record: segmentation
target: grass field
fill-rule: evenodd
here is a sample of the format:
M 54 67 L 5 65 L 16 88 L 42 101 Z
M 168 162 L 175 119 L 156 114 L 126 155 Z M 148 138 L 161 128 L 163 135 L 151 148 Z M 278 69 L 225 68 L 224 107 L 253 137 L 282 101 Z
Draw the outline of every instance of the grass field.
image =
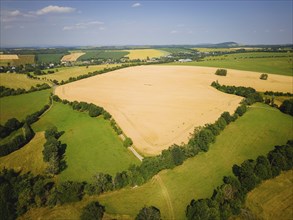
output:
M 71 205 L 61 206 L 51 209 L 47 208 L 41 209 L 34 209 L 27 213 L 26 218 L 32 218 L 33 216 L 44 217 L 48 219 L 63 218 L 77 219 L 80 213 L 81 208 L 86 205 L 89 201 L 98 200 L 105 206 L 108 213 L 119 214 L 118 217 L 127 217 L 133 219 L 141 208 L 145 205 L 153 205 L 159 208 L 163 219 L 181 219 L 185 219 L 185 211 L 186 207 L 192 199 L 206 198 L 211 196 L 214 188 L 221 184 L 223 176 L 232 174 L 231 167 L 235 164 L 240 164 L 246 159 L 250 158 L 254 159 L 259 155 L 264 155 L 276 145 L 285 143 L 288 139 L 292 138 L 292 117 L 284 114 L 273 108 L 260 104 L 256 104 L 250 108 L 246 114 L 235 122 L 231 124 L 217 137 L 216 142 L 210 148 L 209 152 L 200 154 L 193 158 L 189 159 L 182 165 L 177 167 L 172 170 L 164 170 L 147 183 L 140 187 L 124 189 L 115 192 L 111 192 L 97 197 L 88 197 L 77 203 Z
M 254 71 L 264 73 L 269 73 L 282 75 L 293 76 L 293 64 L 292 53 L 281 53 L 265 52 L 267 53 L 261 52 L 256 52 L 252 53 L 241 53 L 218 56 L 213 57 L 211 56 L 205 57 L 203 61 L 198 62 L 180 63 L 173 63 L 169 65 L 182 65 L 199 66 L 203 66 L 225 68 L 236 69 L 241 70 Z
M 65 156 L 68 167 L 58 176 L 58 180 L 63 181 L 67 180 L 92 181 L 92 176 L 98 172 L 110 173 L 112 175 L 116 174 L 116 172 L 124 170 L 128 168 L 130 164 L 134 164 L 139 162 L 132 153 L 123 146 L 122 142 L 111 127 L 109 121 L 105 120 L 101 117 L 97 118 L 90 118 L 87 114 L 72 110 L 71 107 L 58 103 L 54 103 L 53 108 L 47 113 L 37 122 L 33 124 L 33 128 L 36 132 L 43 131 L 53 125 L 57 126 L 59 131 L 66 131 L 60 138 L 61 142 L 67 144 Z
M 87 66 L 80 66 L 68 67 L 58 68 L 58 72 L 57 73 L 55 69 L 55 73 L 46 75 L 45 76 L 41 76 L 41 78 L 46 79 L 56 80 L 59 82 L 67 80 L 71 77 L 75 77 L 99 70 L 105 69 L 106 68 L 110 68 L 115 66 L 119 66 L 121 64 L 103 64 L 101 65 L 88 66 L 88 68 L 85 67 Z
M 293 214 L 293 170 L 290 170 L 273 179 L 268 180 L 263 183 L 248 194 L 245 204 L 257 219 L 263 219 L 272 220 L 277 219 L 288 220 L 292 220 Z
M 30 172 L 31 172 L 36 175 L 41 174 L 45 171 L 46 167 L 47 166 L 45 162 L 43 162 L 43 156 L 42 152 L 45 141 L 44 133 L 43 132 L 39 132 L 37 133 L 36 133 L 34 138 L 26 145 L 20 149 L 16 151 L 15 151 L 8 155 L 3 157 L 0 157 L 0 169 L 7 168 L 16 169 L 14 170 L 20 171 L 20 169 L 23 173 Z
M 26 74 L 7 73 L 1 73 L 0 76 L 0 86 L 4 86 L 9 88 L 13 88 L 15 89 L 20 88 L 28 90 L 32 87 L 30 86 L 37 86 L 35 85 L 39 84 L 44 83 L 38 80 L 31 79 L 26 76 Z
M 147 59 L 147 57 L 152 58 L 164 56 L 167 56 L 169 53 L 165 51 L 161 50 L 153 49 L 133 49 L 131 50 L 125 50 L 129 52 L 129 54 L 125 57 L 129 57 L 130 60 L 137 59 Z
M 47 89 L 49 90 L 44 90 L 21 95 L 4 97 L 0 98 L 0 123 L 3 124 L 9 119 L 13 117 L 17 118 L 18 120 L 22 120 L 29 114 L 31 114 L 41 109 L 44 105 L 48 104 L 51 91 L 51 89 Z
M 88 50 L 84 52 L 86 53 L 85 54 L 78 58 L 78 62 L 79 61 L 94 59 L 119 59 L 127 55 L 130 52 L 119 50 Z
M 55 53 L 57 54 L 38 54 L 37 57 L 38 61 L 37 59 L 38 62 L 47 63 L 56 63 L 54 62 L 58 63 L 62 60 L 60 59 L 65 55 L 60 53 L 59 54 Z

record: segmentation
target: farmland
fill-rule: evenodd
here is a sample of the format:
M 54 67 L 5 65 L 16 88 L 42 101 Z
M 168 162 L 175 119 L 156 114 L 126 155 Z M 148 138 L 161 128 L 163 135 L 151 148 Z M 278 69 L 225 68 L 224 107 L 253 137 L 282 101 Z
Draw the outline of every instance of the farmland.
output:
M 67 80 L 71 77 L 76 77 L 82 75 L 87 74 L 90 72 L 92 72 L 100 70 L 107 68 L 110 68 L 115 66 L 119 66 L 121 64 L 103 64 L 99 65 L 92 65 L 87 67 L 85 66 L 64 67 L 61 68 L 55 69 L 55 73 L 46 75 L 40 77 L 43 79 L 57 80 L 59 82 Z
M 35 62 L 35 55 L 8 55 L 9 56 L 7 60 L 7 55 L 2 55 L 1 54 L 0 61 L 0 66 L 5 66 L 9 65 L 12 66 L 17 65 L 34 64 Z M 17 59 L 15 58 L 18 57 Z
M 91 183 L 93 175 L 99 172 L 109 173 L 113 175 L 117 172 L 127 169 L 130 164 L 134 164 L 139 162 L 132 153 L 123 146 L 122 142 L 112 128 L 109 121 L 104 120 L 102 117 L 94 118 L 89 117 L 88 114 L 72 110 L 71 107 L 58 103 L 54 103 L 53 108 L 47 113 L 37 122 L 33 125 L 33 129 L 37 132 L 43 131 L 55 125 L 60 131 L 66 132 L 60 137 L 61 142 L 67 145 L 65 156 L 65 159 L 68 167 L 58 176 L 58 180 L 62 181 L 69 180 L 87 181 Z
M 174 143 L 179 144 L 188 140 L 190 134 L 195 127 L 214 122 L 220 115 L 224 111 L 228 111 L 233 112 L 241 101 L 241 97 L 234 96 L 225 94 L 210 87 L 211 82 L 218 80 L 220 84 L 233 85 L 252 86 L 259 90 L 291 91 L 291 78 L 289 77 L 274 75 L 270 75 L 267 81 L 259 80 L 259 73 L 241 71 L 229 70 L 227 77 L 215 76 L 216 68 L 168 66 L 143 66 L 124 69 L 61 86 L 56 89 L 56 94 L 61 97 L 72 101 L 76 100 L 81 101 L 91 102 L 103 107 L 112 114 L 124 132 L 133 139 L 136 149 L 146 155 L 152 155 L 159 154 L 162 150 L 167 148 Z M 201 108 L 197 107 L 199 104 Z
M 38 132 L 32 140 L 26 145 L 22 148 L 6 156 L 2 157 L 0 157 L 0 167 L 1 169 L 5 167 L 19 171 L 21 170 L 23 173 L 30 172 L 31 172 L 36 175 L 41 174 L 43 174 L 47 165 L 46 164 L 43 160 L 43 156 L 42 152 L 43 148 L 43 144 L 45 143 L 45 140 L 43 132 Z
M 129 54 L 129 52 L 121 50 L 86 50 L 84 55 L 83 55 L 78 58 L 78 61 L 88 60 L 95 59 L 119 59 Z
M 18 120 L 22 120 L 29 114 L 31 114 L 41 109 L 44 105 L 48 104 L 51 91 L 49 88 L 48 90 L 44 90 L 31 93 L 13 96 L 4 97 L 0 98 L 0 110 L 1 114 L 0 121 L 1 124 L 5 123 L 7 120 L 13 117 L 17 118 Z
M 130 53 L 125 57 L 127 57 L 131 60 L 138 59 L 142 59 L 144 60 L 148 58 L 148 57 L 151 58 L 149 59 L 163 56 L 167 56 L 169 53 L 165 51 L 161 50 L 153 49 L 133 49 L 131 50 L 125 50 Z
M 238 47 L 234 48 L 191 48 L 200 52 L 234 52 L 238 50 L 243 50 L 243 49 L 247 51 L 256 50 L 260 50 L 263 48 L 249 47 Z
M 56 53 L 54 54 L 38 54 L 37 57 L 37 61 L 43 63 L 58 63 L 62 60 L 60 59 L 65 55 L 60 53 Z
M 281 174 L 281 175 L 273 179 L 266 181 L 259 186 L 248 194 L 245 206 L 252 212 L 252 216 L 255 216 L 260 219 L 272 219 L 270 220 L 277 219 L 288 220 L 292 219 L 293 213 L 293 193 L 292 189 L 293 175 L 293 171 L 291 170 Z M 241 219 L 245 219 L 243 215 Z
M 263 155 L 272 149 L 274 145 L 283 144 L 292 137 L 291 129 L 292 123 L 291 116 L 285 115 L 277 110 L 262 104 L 255 104 L 250 108 L 246 114 L 235 122 L 229 125 L 217 138 L 216 142 L 211 145 L 209 152 L 200 154 L 188 160 L 181 165 L 171 170 L 164 170 L 147 183 L 141 186 L 134 188 L 123 189 L 118 191 L 107 193 L 98 197 L 86 197 L 80 202 L 68 205 L 60 206 L 51 209 L 47 208 L 33 209 L 24 216 L 27 218 L 46 216 L 47 219 L 61 218 L 63 216 L 74 219 L 78 218 L 81 208 L 90 201 L 94 200 L 98 200 L 106 207 L 106 211 L 114 217 L 134 218 L 143 205 L 153 205 L 159 208 L 162 214 L 162 219 L 170 219 L 173 215 L 178 219 L 184 219 L 184 214 L 187 204 L 193 199 L 206 198 L 211 196 L 214 188 L 222 183 L 222 177 L 225 175 L 232 175 L 232 164 L 239 164 L 246 159 L 254 159 L 259 155 Z
M 258 52 L 252 53 L 241 53 L 233 54 L 218 56 L 208 56 L 203 59 L 203 61 L 196 62 L 182 63 L 173 63 L 169 65 L 178 65 L 199 66 L 203 66 L 225 68 L 236 69 L 240 70 L 253 71 L 263 73 L 269 73 L 281 75 L 291 76 L 293 75 L 292 71 L 292 67 L 293 63 L 292 53 L 288 53 Z
M 13 88 L 15 89 L 20 88 L 28 90 L 33 86 L 36 86 L 37 84 L 44 83 L 39 80 L 35 80 L 28 78 L 26 74 L 5 73 L 4 73 L 0 74 L 0 86 L 4 86 L 9 88 Z
M 61 59 L 62 62 L 73 62 L 77 60 L 80 56 L 84 55 L 84 53 L 82 52 L 74 52 L 76 53 L 67 54 L 69 55 L 64 55 Z

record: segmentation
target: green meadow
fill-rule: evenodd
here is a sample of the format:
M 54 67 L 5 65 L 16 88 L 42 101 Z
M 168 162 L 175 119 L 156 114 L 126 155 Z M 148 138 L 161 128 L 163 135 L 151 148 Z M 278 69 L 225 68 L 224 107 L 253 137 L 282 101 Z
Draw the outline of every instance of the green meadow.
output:
M 3 124 L 9 119 L 14 117 L 18 119 L 19 120 L 23 120 L 28 115 L 40 110 L 45 105 L 49 103 L 49 97 L 51 92 L 51 88 L 46 90 L 38 91 L 30 93 L 13 96 L 9 96 L 0 98 L 0 123 Z
M 103 117 L 93 118 L 89 117 L 87 113 L 82 113 L 74 110 L 69 106 L 59 103 L 54 103 L 52 109 L 48 112 L 37 122 L 32 127 L 36 132 L 43 131 L 53 126 L 57 127 L 59 131 L 64 131 L 65 133 L 60 137 L 60 141 L 67 145 L 65 156 L 66 163 L 68 167 L 57 176 L 58 180 L 63 181 L 67 180 L 84 181 L 92 182 L 93 178 L 93 175 L 99 172 L 107 173 L 114 175 L 119 171 L 126 170 L 130 165 L 139 163 L 139 160 L 127 149 L 123 146 L 122 142 L 110 125 L 110 122 L 102 118 Z

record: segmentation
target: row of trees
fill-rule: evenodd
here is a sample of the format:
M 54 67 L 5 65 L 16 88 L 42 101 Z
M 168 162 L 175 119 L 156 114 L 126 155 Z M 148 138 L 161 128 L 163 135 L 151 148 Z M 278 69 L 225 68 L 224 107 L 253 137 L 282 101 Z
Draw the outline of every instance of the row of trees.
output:
M 240 96 L 245 97 L 244 103 L 250 105 L 256 102 L 263 102 L 263 99 L 260 93 L 257 92 L 254 88 L 248 87 L 238 86 L 240 87 L 233 86 L 221 85 L 217 82 L 219 81 L 215 81 L 210 85 L 220 91 L 230 94 L 232 94 Z
M 22 130 L 22 132 L 14 137 L 12 139 L 1 145 L 0 146 L 0 156 L 4 156 L 9 154 L 19 149 L 29 142 L 34 136 L 35 134 L 34 132 L 29 125 L 30 124 L 24 123 L 23 127 L 21 128 Z
M 275 96 L 287 96 L 292 97 L 293 95 L 292 93 L 286 92 L 288 93 L 278 92 L 271 91 L 267 91 L 263 93 L 266 95 Z
M 47 173 L 55 175 L 57 174 L 66 168 L 66 163 L 64 159 L 64 155 L 66 148 L 66 144 L 61 144 L 61 142 L 57 139 L 65 132 L 58 132 L 57 128 L 55 126 L 45 131 L 45 135 L 46 141 L 44 145 L 43 156 L 43 161 L 48 162 Z
M 8 119 L 7 122 L 3 125 L 0 124 L 0 138 L 4 138 L 10 135 L 12 132 L 17 130 L 23 126 L 23 122 L 21 122 L 15 118 L 10 118 L 12 119 Z
M 276 177 L 282 171 L 288 170 L 293 168 L 293 140 L 287 142 L 287 144 L 282 146 L 275 146 L 275 149 L 271 151 L 265 156 L 260 156 L 255 160 L 245 160 L 240 166 L 234 165 L 232 169 L 234 174 L 237 178 L 230 176 L 223 178 L 223 184 L 215 189 L 211 198 L 206 199 L 192 200 L 190 204 L 187 206 L 186 213 L 187 219 L 197 219 L 201 220 L 208 219 L 227 219 L 231 216 L 240 214 L 242 206 L 243 206 L 247 193 L 259 185 L 264 180 Z
M 0 97 L 8 96 L 13 95 L 17 95 L 27 93 L 43 90 L 51 88 L 47 83 L 42 83 L 44 84 L 38 84 L 35 86 L 33 86 L 28 90 L 23 89 L 19 88 L 18 89 L 8 88 L 4 86 L 0 86 Z

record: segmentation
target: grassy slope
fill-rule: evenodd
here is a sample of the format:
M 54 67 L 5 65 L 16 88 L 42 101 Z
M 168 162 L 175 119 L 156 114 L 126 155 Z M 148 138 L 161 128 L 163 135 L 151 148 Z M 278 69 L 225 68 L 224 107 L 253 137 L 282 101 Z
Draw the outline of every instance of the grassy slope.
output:
M 288 220 L 292 219 L 293 215 L 293 202 L 292 204 L 293 198 L 293 170 L 290 170 L 273 179 L 266 181 L 259 186 L 248 194 L 246 202 L 246 206 L 260 219 L 268 219 L 272 220 L 277 219 Z
M 151 58 L 165 56 L 169 54 L 168 52 L 162 50 L 152 49 L 134 49 L 132 50 L 126 50 L 130 53 L 126 56 L 129 57 L 130 60 L 135 59 L 147 59 L 147 57 Z
M 20 120 L 24 119 L 28 114 L 31 114 L 39 110 L 46 104 L 48 104 L 49 100 L 49 96 L 51 92 L 51 89 L 47 89 L 49 90 L 44 90 L 31 93 L 14 96 L 12 96 L 4 97 L 0 98 L 0 123 L 2 124 L 6 122 L 9 118 L 15 117 Z
M 88 66 L 88 68 L 85 67 L 87 66 L 80 66 L 70 67 L 58 68 L 58 72 L 54 71 L 56 72 L 54 74 L 50 74 L 43 76 L 39 76 L 42 78 L 50 79 L 54 80 L 54 79 L 60 82 L 63 80 L 67 80 L 71 77 L 76 77 L 82 75 L 87 74 L 90 72 L 95 72 L 93 71 L 101 70 L 105 68 L 110 68 L 115 66 L 119 66 L 119 64 L 105 64 L 101 65 Z
M 27 172 L 31 172 L 36 175 L 43 173 L 47 166 L 45 162 L 43 162 L 43 156 L 42 152 L 43 148 L 43 144 L 45 143 L 44 133 L 42 132 L 38 132 L 32 140 L 26 145 L 20 149 L 6 156 L 2 157 L 0 157 L 0 169 L 4 168 L 4 167 L 8 168 L 12 168 L 16 170 L 23 170 L 21 171 L 25 173 Z
M 61 142 L 67 144 L 66 153 L 66 160 L 68 167 L 59 176 L 60 181 L 67 180 L 91 181 L 94 174 L 98 172 L 102 172 L 109 173 L 113 175 L 117 172 L 127 169 L 129 165 L 138 162 L 134 155 L 123 146 L 122 143 L 110 125 L 109 121 L 104 120 L 102 117 L 96 118 L 90 118 L 87 114 L 72 110 L 71 107 L 55 102 L 53 108 L 32 126 L 35 131 L 43 131 L 47 128 L 53 125 L 57 126 L 59 131 L 66 131 L 60 138 Z
M 0 86 L 5 86 L 5 87 L 17 89 L 18 88 L 22 88 L 27 90 L 31 88 L 31 86 L 35 86 L 38 84 L 44 83 L 37 80 L 30 79 L 24 74 L 7 73 L 3 73 L 1 74 L 0 75 Z
M 197 62 L 181 63 L 172 63 L 169 65 L 178 65 L 199 66 L 203 66 L 214 67 L 235 69 L 268 73 L 292 76 L 293 74 L 293 67 L 292 54 L 284 53 L 263 53 L 242 53 L 226 55 L 225 56 L 209 57 L 204 58 L 204 61 Z M 258 58 L 264 56 L 264 58 Z M 275 57 L 269 57 L 271 56 L 277 56 Z M 281 56 L 287 56 L 285 57 L 279 57 Z
M 98 199 L 105 206 L 108 213 L 121 214 L 128 215 L 134 217 L 144 205 L 154 205 L 160 209 L 164 219 L 170 219 L 170 209 L 167 205 L 166 195 L 168 194 L 174 211 L 175 219 L 184 219 L 184 214 L 187 204 L 194 198 L 196 199 L 210 197 L 214 188 L 222 183 L 222 176 L 231 174 L 231 168 L 235 162 L 239 164 L 246 159 L 251 158 L 256 158 L 258 155 L 265 154 L 272 149 L 274 145 L 286 143 L 287 139 L 292 138 L 292 117 L 264 105 L 256 104 L 241 118 L 227 127 L 217 138 L 216 143 L 211 146 L 209 152 L 200 154 L 195 157 L 188 160 L 182 165 L 172 170 L 166 170 L 159 173 L 161 179 L 167 190 L 163 190 L 158 181 L 158 178 L 154 178 L 142 186 L 131 189 L 124 189 L 97 197 L 86 198 L 79 202 L 72 205 L 60 206 L 53 209 L 33 209 L 25 217 L 44 216 L 49 219 L 66 217 L 74 219 L 78 218 L 81 208 L 90 201 Z

